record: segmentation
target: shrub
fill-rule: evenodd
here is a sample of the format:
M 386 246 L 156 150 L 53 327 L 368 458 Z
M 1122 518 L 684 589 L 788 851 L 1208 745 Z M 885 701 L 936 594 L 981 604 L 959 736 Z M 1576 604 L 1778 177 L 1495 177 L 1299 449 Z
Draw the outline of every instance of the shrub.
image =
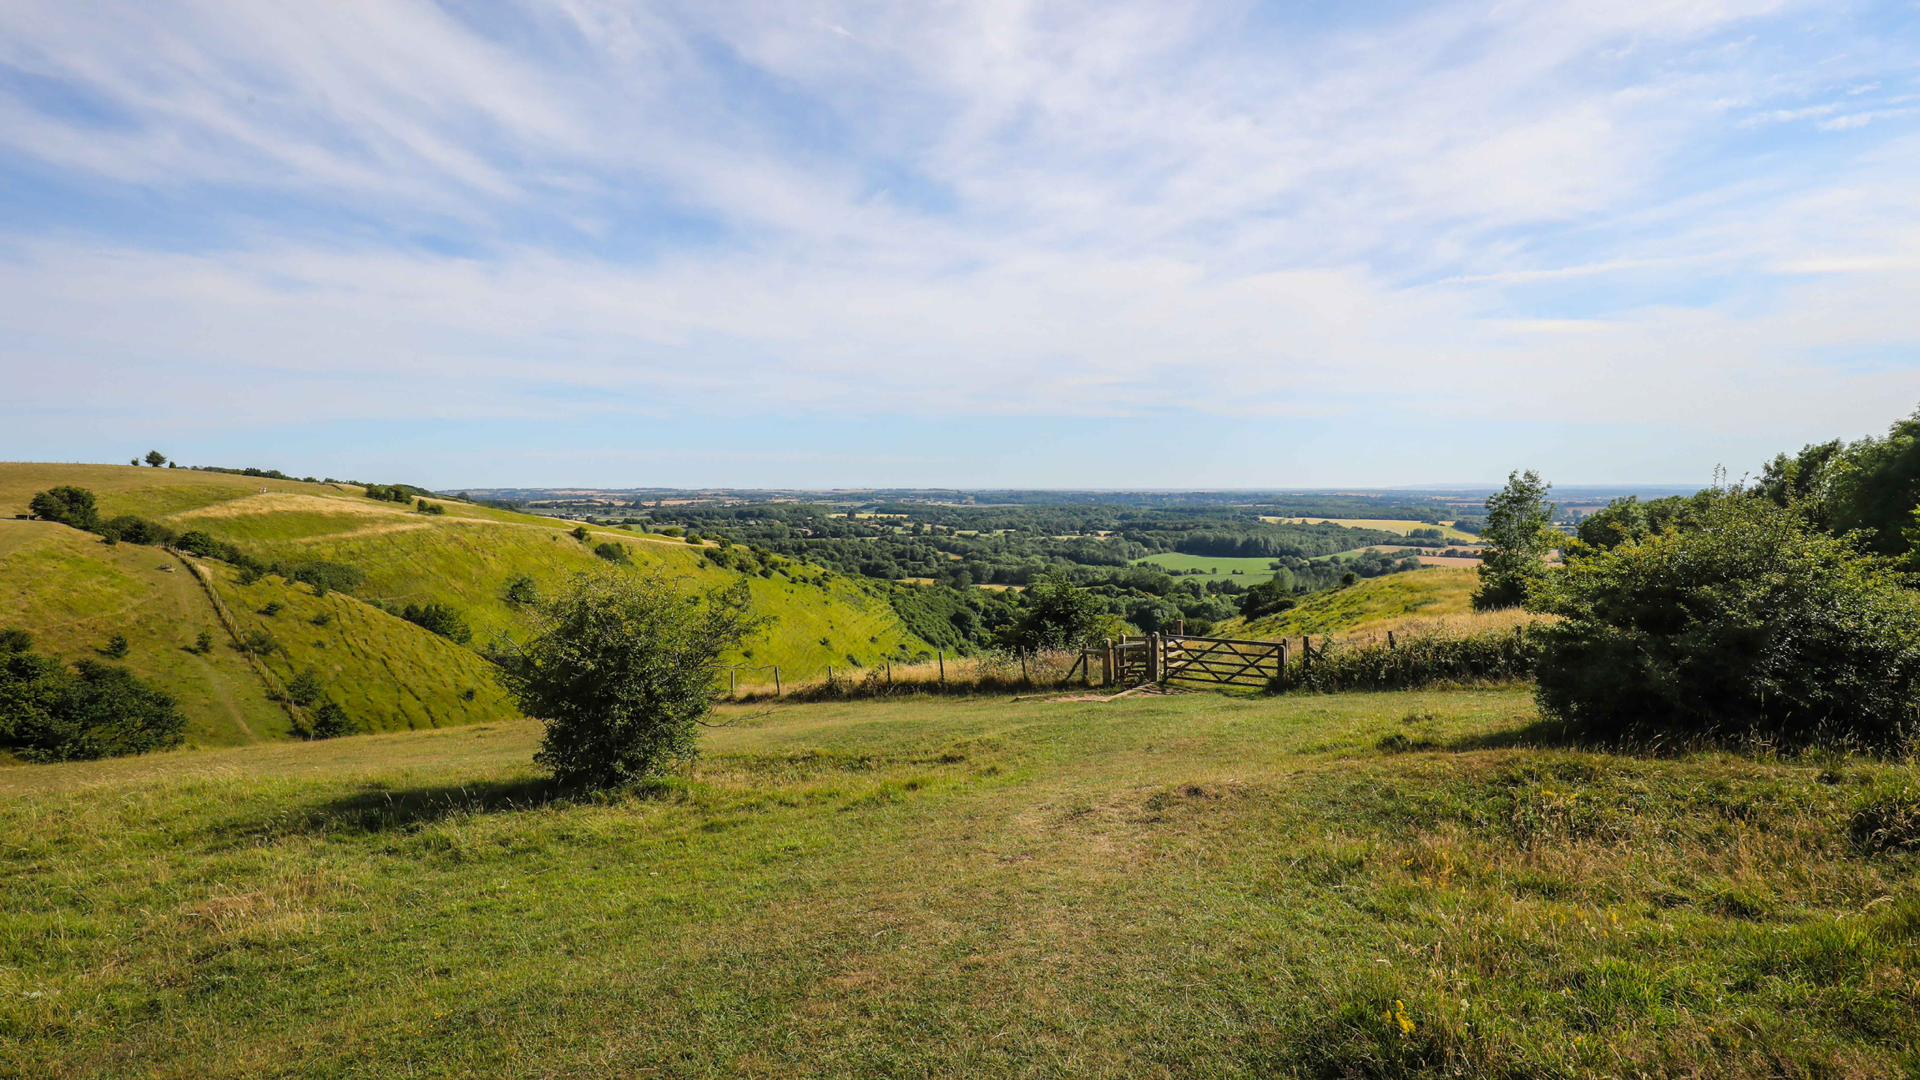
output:
M 1291 655 L 1285 673 L 1269 685 L 1272 691 L 1374 691 L 1406 689 L 1442 683 L 1456 684 L 1521 679 L 1531 674 L 1539 653 L 1537 634 L 1525 628 L 1514 632 L 1493 632 L 1465 635 L 1429 635 L 1404 638 L 1392 649 L 1383 644 L 1358 647 L 1322 646 L 1310 662 L 1304 655 Z
M 217 539 L 202 531 L 192 530 L 180 535 L 174 545 L 178 549 L 194 555 L 244 565 L 248 562 L 235 545 Z
M 284 605 L 277 601 L 269 601 L 260 610 L 260 614 L 269 617 L 277 616 L 280 611 L 284 610 Z
M 71 527 L 88 530 L 94 529 L 98 523 L 98 514 L 95 497 L 89 489 L 63 485 L 35 494 L 30 501 L 30 511 L 36 517 L 65 524 Z
M 630 559 L 627 547 L 623 543 L 609 541 L 598 544 L 593 548 L 594 554 L 607 561 L 619 565 L 630 565 Z
M 84 659 L 70 672 L 56 660 L 33 653 L 29 648 L 12 648 L 0 653 L 0 745 L 26 760 L 40 762 L 91 759 L 137 753 L 179 744 L 186 725 L 172 698 L 121 668 Z
M 198 632 L 192 651 L 204 655 L 211 651 L 213 644 L 213 636 L 209 631 L 203 630 Z
M 471 641 L 471 630 L 465 618 L 456 610 L 437 604 L 417 605 L 409 603 L 400 611 L 400 617 L 434 633 L 464 645 Z
M 330 612 L 323 611 L 313 615 L 309 621 L 313 625 L 317 627 L 324 627 L 330 624 L 333 617 Z
M 1027 606 L 1003 634 L 1004 644 L 1017 650 L 1052 649 L 1073 649 L 1095 644 L 1106 638 L 1122 637 L 1116 618 L 1108 612 L 1104 598 L 1076 586 L 1063 570 L 1054 569 L 1046 572 L 1023 594 Z
M 272 634 L 264 630 L 250 630 L 240 638 L 238 647 L 241 652 L 259 656 L 269 655 L 279 649 L 279 644 Z
M 287 684 L 288 697 L 296 705 L 304 707 L 311 706 L 322 697 L 325 687 L 317 671 L 310 667 L 302 670 Z
M 1276 573 L 1275 577 L 1251 587 L 1242 596 L 1239 609 L 1242 616 L 1249 619 L 1255 619 L 1290 609 L 1297 603 L 1292 594 L 1293 584 L 1292 574 Z
M 429 515 L 444 515 L 446 511 L 444 504 L 429 502 L 424 499 L 417 499 L 416 504 L 416 512 Z
M 342 707 L 329 699 L 323 702 L 315 709 L 311 723 L 311 737 L 317 739 L 326 739 L 354 733 L 358 729 Z
M 102 654 L 112 659 L 123 659 L 130 653 L 130 644 L 126 636 L 121 633 L 116 633 L 110 636 L 105 647 L 101 650 Z
M 350 592 L 364 583 L 365 573 L 357 566 L 345 563 L 321 560 L 297 563 L 286 570 L 287 579 L 311 585 L 317 595 L 323 596 L 330 591 Z
M 525 714 L 545 719 L 546 732 L 536 761 L 552 770 L 561 784 L 602 787 L 634 782 L 696 755 L 696 731 L 717 697 L 722 656 L 763 623 L 748 612 L 749 594 L 743 578 L 728 587 L 689 593 L 677 578 L 657 569 L 635 574 L 581 575 L 564 594 L 536 611 L 537 634 L 523 649 L 503 657 L 503 677 Z
M 175 532 L 166 526 L 132 515 L 122 515 L 109 520 L 98 528 L 103 536 L 130 543 L 145 545 L 165 545 L 173 543 L 176 537 Z
M 1920 679 L 1920 601 L 1848 542 L 1813 530 L 1797 512 L 1736 490 L 1719 494 L 1698 512 L 1696 524 L 1632 540 L 1572 561 L 1540 590 L 1538 606 L 1566 620 L 1543 630 L 1537 694 L 1543 711 L 1597 737 L 1743 738 L 1758 735 L 1794 744 L 1827 743 L 1889 745 L 1909 736 Z
M 519 574 L 510 579 L 505 588 L 504 597 L 507 602 L 519 605 L 531 605 L 539 602 L 540 597 L 536 583 L 529 575 Z
M 569 534 L 579 541 L 585 543 L 591 534 L 585 525 L 577 525 Z

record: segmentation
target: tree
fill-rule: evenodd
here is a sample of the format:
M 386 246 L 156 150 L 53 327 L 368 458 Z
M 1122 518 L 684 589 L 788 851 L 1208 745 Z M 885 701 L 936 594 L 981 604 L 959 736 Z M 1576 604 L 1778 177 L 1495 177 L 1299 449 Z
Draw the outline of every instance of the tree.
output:
M 35 517 L 61 523 L 79 529 L 92 530 L 98 525 L 99 517 L 93 493 L 87 489 L 74 486 L 60 486 L 35 494 L 30 502 L 30 511 Z
M 1543 650 L 1535 673 L 1541 710 L 1597 737 L 1671 735 L 1739 738 L 1754 734 L 1795 744 L 1827 742 L 1888 746 L 1912 737 L 1916 704 L 1920 706 L 1920 600 L 1851 541 L 1819 532 L 1794 510 L 1736 488 L 1715 494 L 1692 524 L 1646 535 L 1572 561 L 1535 590 L 1537 608 L 1564 618 L 1539 630 Z
M 320 700 L 325 690 L 325 685 L 316 669 L 308 667 L 301 670 L 287 685 L 288 698 L 295 704 L 302 707 L 310 707 Z
M 461 644 L 468 644 L 472 638 L 472 631 L 466 619 L 457 610 L 438 604 L 419 605 L 408 603 L 399 614 L 402 618 L 432 632 Z
M 1047 571 L 1027 589 L 1024 595 L 1026 606 L 1003 635 L 1006 645 L 1023 650 L 1079 648 L 1092 645 L 1107 637 L 1119 636 L 1113 619 L 1109 616 L 1104 599 L 1077 586 L 1063 570 L 1056 568 Z
M 157 468 L 166 464 L 168 460 L 164 454 L 157 450 L 150 450 L 145 456 L 146 463 L 151 467 Z
M 583 525 L 577 525 L 570 533 L 575 539 L 583 543 L 587 541 L 590 535 L 589 530 Z
M 640 573 L 581 574 L 562 594 L 535 609 L 536 636 L 501 658 L 503 679 L 525 714 L 543 719 L 547 728 L 536 760 L 566 786 L 607 787 L 636 782 L 697 754 L 697 731 L 719 693 L 721 657 L 767 621 L 752 614 L 746 579 L 696 592 L 658 567 Z
M 126 636 L 122 633 L 116 633 L 110 636 L 106 645 L 102 650 L 103 655 L 115 660 L 124 658 L 130 653 L 130 644 Z
M 36 654 L 11 637 L 0 650 L 0 746 L 29 761 L 42 762 L 89 759 L 135 753 L 179 744 L 186 724 L 170 696 L 149 686 L 124 669 L 88 660 L 78 661 L 71 672 L 57 660 Z
M 321 702 L 314 712 L 311 724 L 311 736 L 316 739 L 326 739 L 354 733 L 358 729 L 341 706 L 330 700 Z
M 1511 473 L 1506 486 L 1486 500 L 1487 520 L 1479 535 L 1486 546 L 1478 572 L 1482 583 L 1471 600 L 1476 611 L 1524 605 L 1531 590 L 1546 574 L 1544 559 L 1560 537 L 1549 528 L 1554 507 L 1544 499 L 1550 487 L 1531 470 Z
M 505 589 L 504 597 L 507 602 L 518 605 L 529 605 L 537 603 L 540 599 L 537 585 L 533 578 L 525 574 L 518 574 L 509 580 Z

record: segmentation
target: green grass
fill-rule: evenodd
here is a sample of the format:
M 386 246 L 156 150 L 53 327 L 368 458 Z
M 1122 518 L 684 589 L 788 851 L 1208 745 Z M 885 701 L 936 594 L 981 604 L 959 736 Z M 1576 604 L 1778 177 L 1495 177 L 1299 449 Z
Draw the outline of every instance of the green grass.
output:
M 1136 560 L 1134 565 L 1149 564 L 1168 570 L 1183 571 L 1202 570 L 1207 577 L 1230 578 L 1245 587 L 1270 579 L 1273 575 L 1270 558 L 1224 558 L 1174 553 L 1160 553 Z
M 361 599 L 450 605 L 469 619 L 478 644 L 528 633 L 527 612 L 503 600 L 507 582 L 524 573 L 550 594 L 579 572 L 608 566 L 569 533 L 574 523 L 445 501 L 446 515 L 426 516 L 405 505 L 367 500 L 360 488 L 120 466 L 0 463 L 0 511 L 24 512 L 33 492 L 71 483 L 95 491 L 103 518 L 130 512 L 232 541 L 258 557 L 295 562 L 324 558 L 351 563 L 368 573 Z M 172 560 L 155 548 L 101 545 L 98 538 L 47 523 L 0 521 L 1 623 L 34 631 L 67 660 L 89 654 L 91 639 L 125 631 L 136 646 L 128 665 L 180 699 L 195 745 L 226 745 L 290 735 L 289 719 L 238 655 L 188 574 L 162 575 L 150 568 Z M 272 626 L 287 648 L 267 662 L 283 678 L 309 665 L 326 674 L 337 698 L 357 720 L 379 730 L 442 725 L 515 715 L 477 656 L 363 605 L 334 596 L 319 604 L 340 616 L 324 631 L 300 620 L 317 613 L 309 590 L 270 579 L 228 604 L 243 617 L 274 598 L 291 606 Z M 783 684 L 821 677 L 829 665 L 868 664 L 930 648 L 910 633 L 887 602 L 848 579 L 796 564 L 789 573 L 749 580 L 756 610 L 774 619 L 736 658 L 741 689 L 773 685 L 776 664 Z M 603 528 L 589 542 L 615 540 L 629 547 L 635 564 L 666 567 L 700 585 L 725 584 L 740 575 L 703 559 L 704 546 Z M 214 631 L 220 647 L 204 659 L 178 650 L 202 628 Z M 231 569 L 211 563 L 221 590 L 238 589 Z M 61 536 L 60 542 L 25 543 L 26 536 Z M 117 625 L 138 607 L 136 625 Z M 150 592 L 164 604 L 133 600 Z
M 1471 614 L 1471 595 L 1478 585 L 1477 572 L 1468 569 L 1430 568 L 1361 580 L 1353 586 L 1325 590 L 1300 598 L 1300 603 L 1292 609 L 1250 621 L 1234 619 L 1222 624 L 1219 632 L 1228 636 L 1275 638 L 1305 634 L 1344 633 L 1372 628 L 1384 629 L 1429 623 L 1460 623 L 1459 629 L 1486 629 Z M 1501 615 L 1495 618 L 1511 622 L 1511 616 Z
M 1912 764 L 1773 760 L 1710 754 L 1656 760 L 1523 744 L 1533 712 L 1523 691 L 1254 699 L 1196 695 L 1097 702 L 905 701 L 789 707 L 710 732 L 700 767 L 650 792 L 554 801 L 527 763 L 538 729 L 529 722 L 0 771 L 0 1074 L 41 1077 L 732 1076 L 1897 1076 L 1920 1066 L 1920 907 L 1915 854 L 1864 854 L 1846 839 L 1854 808 L 1920 780 Z
M 270 575 L 251 585 L 240 585 L 232 569 L 206 561 L 212 583 L 244 634 L 260 630 L 272 635 L 279 647 L 262 661 L 284 686 L 303 670 L 313 670 L 326 686 L 326 696 L 341 706 L 362 731 L 387 731 L 442 727 L 520 715 L 493 675 L 492 665 L 474 651 L 339 592 L 316 598 L 307 586 L 290 584 Z M 270 604 L 280 605 L 274 615 L 264 614 Z
M 265 687 L 240 656 L 187 568 L 161 550 L 127 544 L 107 546 L 94 536 L 48 522 L 0 520 L 0 628 L 23 628 L 34 634 L 36 650 L 65 660 L 104 659 L 100 652 L 111 634 L 125 634 L 132 649 L 124 659 L 110 661 L 156 683 L 175 697 L 188 721 L 185 739 L 194 746 L 226 746 L 285 736 L 291 731 L 286 713 L 266 696 Z M 202 630 L 214 636 L 215 648 L 203 656 L 187 650 Z

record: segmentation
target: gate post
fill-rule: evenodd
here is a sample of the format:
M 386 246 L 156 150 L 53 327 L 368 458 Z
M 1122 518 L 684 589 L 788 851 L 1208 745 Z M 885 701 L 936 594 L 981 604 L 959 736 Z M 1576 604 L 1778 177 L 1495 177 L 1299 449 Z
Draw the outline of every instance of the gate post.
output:
M 1147 646 L 1147 682 L 1156 683 L 1160 682 L 1162 674 L 1162 639 L 1160 634 L 1156 632 L 1148 637 Z
M 1102 683 L 1103 687 L 1112 687 L 1114 680 L 1114 651 L 1112 638 L 1104 639 L 1103 658 L 1103 674 Z

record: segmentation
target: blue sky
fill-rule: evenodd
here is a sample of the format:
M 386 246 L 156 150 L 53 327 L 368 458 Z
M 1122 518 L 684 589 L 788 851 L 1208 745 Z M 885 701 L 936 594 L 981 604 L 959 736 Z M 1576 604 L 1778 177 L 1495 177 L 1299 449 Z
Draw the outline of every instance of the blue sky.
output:
M 0 459 L 113 461 L 156 446 L 184 461 L 449 485 L 1289 487 L 1483 482 L 1529 466 L 1564 482 L 1707 482 L 1716 463 L 1740 476 L 1780 448 L 1879 431 L 1920 404 L 1920 4 L 1702 0 L 1438 4 L 629 2 L 13 0 L 0 30 Z

